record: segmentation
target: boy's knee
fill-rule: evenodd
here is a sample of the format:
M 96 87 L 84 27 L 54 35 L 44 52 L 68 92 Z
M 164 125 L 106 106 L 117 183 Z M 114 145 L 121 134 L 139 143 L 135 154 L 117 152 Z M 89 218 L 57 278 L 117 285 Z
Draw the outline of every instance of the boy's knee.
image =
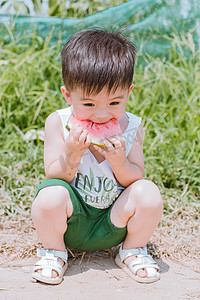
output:
M 144 209 L 153 209 L 153 210 L 162 208 L 162 198 L 160 192 L 158 188 L 152 181 L 146 180 L 139 180 L 132 184 L 132 191 L 134 196 L 136 200 L 137 206 L 138 206 Z
M 60 186 L 53 186 L 49 187 L 46 187 L 40 190 L 33 203 L 32 211 L 33 210 L 35 205 L 41 212 L 46 213 L 54 213 L 58 209 L 67 209 L 67 202 L 68 204 L 70 198 L 68 190 L 64 187 Z

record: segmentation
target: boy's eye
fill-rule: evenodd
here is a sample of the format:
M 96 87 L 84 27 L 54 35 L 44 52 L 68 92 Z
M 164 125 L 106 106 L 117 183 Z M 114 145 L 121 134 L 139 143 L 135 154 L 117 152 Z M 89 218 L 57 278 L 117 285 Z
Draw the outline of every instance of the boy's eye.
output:
M 92 103 L 86 103 L 82 105 L 86 106 L 90 107 L 95 105 Z M 110 105 L 117 105 L 121 102 L 115 101 L 113 102 L 111 102 Z
M 117 105 L 121 102 L 114 101 L 116 102 L 111 102 L 110 105 Z
M 85 103 L 84 106 L 94 106 L 94 104 L 90 103 Z

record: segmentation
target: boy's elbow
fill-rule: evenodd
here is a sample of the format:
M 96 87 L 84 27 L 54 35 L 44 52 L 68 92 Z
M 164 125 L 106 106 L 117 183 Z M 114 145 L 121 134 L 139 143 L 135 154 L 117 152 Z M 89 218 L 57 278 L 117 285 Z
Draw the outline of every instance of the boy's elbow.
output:
M 49 171 L 49 169 L 45 169 L 45 174 L 48 180 L 49 179 L 53 179 L 52 175 Z
M 137 169 L 137 180 L 143 179 L 144 173 L 144 165 L 136 165 L 135 163 L 135 165 Z
M 139 167 L 138 174 L 137 173 L 137 178 L 133 178 L 135 179 L 130 183 L 135 183 L 133 182 L 143 179 L 144 173 L 144 169 Z
M 51 166 L 49 168 L 45 169 L 45 174 L 48 180 L 51 179 L 59 179 L 67 182 L 68 183 L 69 183 L 74 179 L 75 175 L 73 177 L 73 174 L 70 174 L 70 176 L 67 174 L 62 174 L 62 173 L 58 171 L 59 172 L 55 172 L 55 169 L 52 169 Z
M 50 164 L 50 166 L 46 167 L 48 166 L 45 166 L 45 174 L 48 180 L 49 179 L 53 179 L 57 177 L 55 173 L 55 169 L 53 167 L 53 171 L 51 166 Z
M 144 173 L 144 172 L 141 168 L 138 173 L 137 179 L 132 182 L 143 179 Z
M 143 179 L 144 175 L 144 167 L 142 168 L 140 168 L 141 173 L 140 176 L 141 178 L 139 179 Z

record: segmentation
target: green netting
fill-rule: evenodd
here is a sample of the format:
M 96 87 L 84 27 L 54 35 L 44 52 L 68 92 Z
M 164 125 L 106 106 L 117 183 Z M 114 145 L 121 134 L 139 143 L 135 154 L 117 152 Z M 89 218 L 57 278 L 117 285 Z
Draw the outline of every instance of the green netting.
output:
M 153 56 L 160 56 L 167 53 L 171 46 L 171 42 L 169 37 L 182 32 L 189 34 L 188 39 L 191 50 L 199 49 L 200 43 L 200 0 L 194 0 L 132 0 L 118 6 L 113 7 L 85 18 L 68 18 L 46 17 L 14 16 L 8 14 L 0 15 L 0 25 L 1 39 L 6 43 L 14 38 L 18 39 L 25 33 L 35 33 L 44 38 L 47 36 L 52 35 L 51 43 L 55 43 L 59 40 L 65 42 L 69 36 L 78 31 L 86 28 L 96 26 L 108 29 L 117 29 L 126 28 L 125 35 L 135 42 L 137 47 L 141 49 L 143 53 L 147 53 Z

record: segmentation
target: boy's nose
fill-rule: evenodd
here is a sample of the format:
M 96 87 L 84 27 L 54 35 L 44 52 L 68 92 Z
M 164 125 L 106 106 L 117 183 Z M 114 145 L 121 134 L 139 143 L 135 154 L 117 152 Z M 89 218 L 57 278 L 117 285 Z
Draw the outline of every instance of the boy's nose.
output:
M 96 112 L 95 117 L 97 123 L 98 121 L 104 123 L 102 122 L 106 122 L 108 120 L 108 116 L 105 110 L 100 111 Z

